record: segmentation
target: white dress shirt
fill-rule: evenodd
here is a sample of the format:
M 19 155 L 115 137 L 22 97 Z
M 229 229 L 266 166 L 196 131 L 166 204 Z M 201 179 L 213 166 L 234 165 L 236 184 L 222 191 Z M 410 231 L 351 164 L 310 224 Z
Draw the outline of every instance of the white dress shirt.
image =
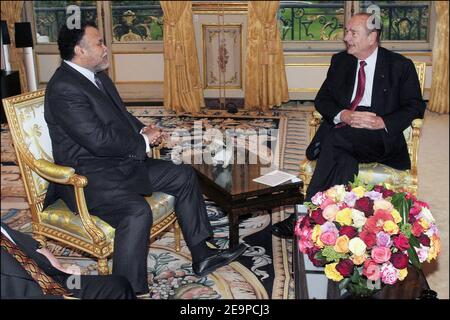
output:
M 363 96 L 358 106 L 364 106 L 369 107 L 371 106 L 373 85 L 374 76 L 377 59 L 378 46 L 374 51 L 368 58 L 364 60 L 366 62 L 366 66 L 364 68 L 366 79 L 365 88 Z M 355 77 L 355 84 L 353 90 L 352 96 L 350 101 L 353 101 L 356 95 L 357 88 L 358 84 L 358 74 L 360 67 L 360 62 L 363 61 L 358 59 L 356 72 Z M 341 122 L 340 116 L 342 111 L 334 118 L 334 123 L 337 124 Z
M 69 66 L 73 68 L 79 72 L 95 85 L 98 89 L 98 87 L 95 81 L 95 73 L 92 71 L 88 69 L 78 65 L 70 61 L 66 60 L 63 61 L 69 65 Z M 144 139 L 146 144 L 146 153 L 150 152 L 150 146 L 148 137 L 144 134 L 142 134 L 142 128 L 140 132 Z
M 5 235 L 11 242 L 15 244 L 14 240 L 13 240 L 6 230 L 2 227 L 1 228 L 1 233 Z

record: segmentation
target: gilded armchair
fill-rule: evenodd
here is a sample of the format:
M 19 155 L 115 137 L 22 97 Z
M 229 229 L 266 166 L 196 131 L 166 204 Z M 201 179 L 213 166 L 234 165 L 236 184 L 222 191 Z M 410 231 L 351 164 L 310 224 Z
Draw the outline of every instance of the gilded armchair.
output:
M 88 184 L 87 178 L 77 174 L 73 168 L 58 165 L 53 163 L 51 142 L 47 126 L 44 117 L 44 101 L 45 89 L 20 95 L 2 100 L 5 110 L 17 159 L 31 212 L 33 233 L 33 237 L 45 246 L 47 237 L 53 239 L 63 244 L 80 250 L 96 258 L 98 262 L 98 274 L 109 274 L 107 260 L 113 253 L 114 228 L 96 216 L 90 215 L 85 201 L 83 188 Z M 151 240 L 155 238 L 172 225 L 175 233 L 175 250 L 180 251 L 180 229 L 177 223 L 174 208 L 174 197 L 165 193 L 155 192 L 152 196 L 146 198 L 152 209 L 154 222 L 151 231 Z M 70 211 L 63 201 L 59 200 L 43 210 L 43 204 L 49 181 L 73 186 L 79 215 L 77 215 Z M 155 155 L 159 154 L 159 150 L 155 150 Z
M 411 170 L 397 170 L 388 166 L 378 163 L 367 163 L 359 165 L 359 171 L 358 175 L 361 181 L 368 184 L 389 183 L 395 190 L 405 189 L 417 195 L 418 181 L 418 170 L 417 166 L 419 143 L 420 132 L 422 125 L 422 119 L 414 119 L 409 127 L 403 131 L 406 140 L 411 163 Z M 300 178 L 303 179 L 305 191 L 308 187 L 315 168 L 316 161 L 310 161 L 306 159 L 300 163 Z M 320 124 L 322 118 L 319 112 L 313 110 L 309 125 L 309 141 L 313 138 Z M 418 76 L 422 93 L 424 89 L 426 65 L 425 62 L 414 62 Z

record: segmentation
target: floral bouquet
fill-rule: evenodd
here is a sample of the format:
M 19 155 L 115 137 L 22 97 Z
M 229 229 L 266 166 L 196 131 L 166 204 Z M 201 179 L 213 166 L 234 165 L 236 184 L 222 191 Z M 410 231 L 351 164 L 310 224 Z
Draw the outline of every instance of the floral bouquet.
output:
M 440 240 L 435 222 L 427 203 L 418 200 L 412 194 L 405 192 L 394 192 L 386 185 L 367 186 L 356 181 L 348 186 L 337 185 L 325 191 L 316 193 L 309 203 L 305 203 L 309 209 L 307 215 L 299 218 L 295 228 L 295 233 L 298 237 L 299 250 L 307 255 L 314 265 L 324 267 L 327 278 L 340 282 L 340 289 L 344 288 L 355 296 L 371 296 L 385 284 L 392 285 L 405 279 L 408 273 L 407 268 L 409 262 L 419 270 L 422 262 L 435 260 L 440 250 Z

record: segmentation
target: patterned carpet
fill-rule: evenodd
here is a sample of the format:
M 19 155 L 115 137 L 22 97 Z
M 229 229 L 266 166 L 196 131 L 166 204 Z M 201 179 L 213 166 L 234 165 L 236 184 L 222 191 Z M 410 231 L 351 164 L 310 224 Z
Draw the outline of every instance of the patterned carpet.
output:
M 240 259 L 206 277 L 200 278 L 195 277 L 192 272 L 189 252 L 183 241 L 181 251 L 177 253 L 174 249 L 174 239 L 172 231 L 165 233 L 162 237 L 151 243 L 148 258 L 148 279 L 152 299 L 292 299 L 294 295 L 291 274 L 291 242 L 271 236 L 269 229 L 271 224 L 283 219 L 294 210 L 292 206 L 274 209 L 271 216 L 263 212 L 255 212 L 241 220 L 240 229 L 241 240 L 248 248 Z M 279 136 L 276 142 L 280 149 L 280 167 L 291 173 L 298 174 L 298 164 L 304 156 L 306 145 L 306 124 L 308 112 L 295 106 L 282 108 L 269 114 L 263 114 L 255 112 L 240 112 L 232 116 L 220 110 L 211 110 L 193 115 L 175 115 L 156 107 L 129 107 L 129 110 L 146 124 L 154 123 L 163 126 L 168 132 L 180 127 L 192 130 L 193 122 L 201 119 L 203 128 L 215 128 L 222 131 L 230 129 L 278 129 Z M 20 179 L 19 169 L 14 163 L 15 157 L 7 127 L 3 125 L 1 133 L 1 193 L 1 219 L 12 227 L 25 232 L 31 232 L 31 218 L 25 198 L 25 191 Z M 95 261 L 74 250 L 49 241 L 49 249 L 66 264 L 75 263 L 81 267 L 84 274 L 96 274 Z M 207 201 L 208 215 L 214 230 L 214 245 L 221 248 L 228 246 L 228 218 L 214 202 Z

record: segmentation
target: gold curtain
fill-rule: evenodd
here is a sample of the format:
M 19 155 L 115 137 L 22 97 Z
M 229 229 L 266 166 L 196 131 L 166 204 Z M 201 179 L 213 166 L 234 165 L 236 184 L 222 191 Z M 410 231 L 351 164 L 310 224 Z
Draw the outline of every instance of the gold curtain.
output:
M 449 43 L 449 3 L 446 1 L 433 1 L 435 6 L 437 19 L 434 40 L 432 65 L 433 67 L 430 100 L 428 105 L 428 109 L 435 112 L 449 114 L 449 53 L 448 49 Z
M 267 110 L 275 106 L 280 106 L 283 102 L 287 102 L 289 98 L 282 46 L 276 14 L 279 7 L 279 1 L 248 1 L 248 35 L 245 74 L 245 109 Z
M 22 11 L 23 7 L 24 1 L 2 1 L 1 8 L 1 19 L 6 21 L 11 41 L 9 54 L 10 62 L 12 70 L 19 71 L 21 85 L 21 89 L 22 93 L 28 92 L 28 89 L 26 77 L 26 72 L 24 64 L 23 55 L 23 49 L 16 48 L 15 44 L 14 31 L 14 22 L 21 22 Z
M 193 112 L 197 112 L 205 106 L 200 76 L 194 30 L 191 1 L 160 1 L 164 14 L 164 105 L 166 109 L 178 112 L 184 111 Z

